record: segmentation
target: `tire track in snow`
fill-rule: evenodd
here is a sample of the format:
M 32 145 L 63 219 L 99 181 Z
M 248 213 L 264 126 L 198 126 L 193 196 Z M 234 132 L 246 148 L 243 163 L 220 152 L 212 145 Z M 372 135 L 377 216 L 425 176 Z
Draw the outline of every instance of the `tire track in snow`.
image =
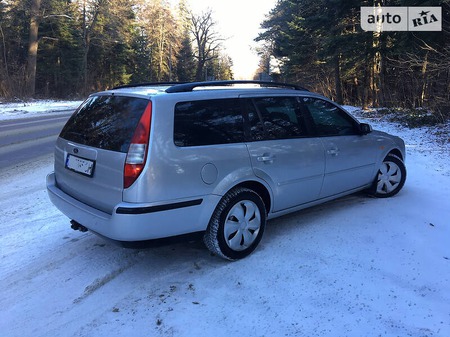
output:
M 73 301 L 73 304 L 78 304 L 98 290 L 108 283 L 115 279 L 118 276 L 136 264 L 138 262 L 135 260 L 133 260 L 124 266 L 123 266 L 118 269 L 114 270 L 107 274 L 95 280 L 89 285 L 85 287 L 84 293 Z

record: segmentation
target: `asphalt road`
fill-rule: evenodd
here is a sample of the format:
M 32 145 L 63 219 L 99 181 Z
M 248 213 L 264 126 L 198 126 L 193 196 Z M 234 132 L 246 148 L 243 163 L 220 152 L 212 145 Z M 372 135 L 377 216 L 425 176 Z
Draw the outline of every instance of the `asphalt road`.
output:
M 67 114 L 59 114 L 54 116 L 48 115 L 23 119 L 0 121 L 0 170 L 19 165 L 23 163 L 31 161 L 39 157 L 52 153 L 54 148 L 54 144 L 59 133 L 73 111 L 68 111 Z

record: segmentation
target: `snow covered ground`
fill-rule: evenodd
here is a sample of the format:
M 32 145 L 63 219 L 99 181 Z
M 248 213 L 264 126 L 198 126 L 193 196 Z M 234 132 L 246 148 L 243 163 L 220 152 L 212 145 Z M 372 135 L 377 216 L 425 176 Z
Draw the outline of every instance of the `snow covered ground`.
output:
M 68 110 L 74 111 L 83 101 L 63 101 L 47 100 L 45 101 L 39 100 L 35 101 L 24 102 L 6 103 L 2 103 L 0 100 L 0 120 L 16 119 L 20 119 L 27 118 L 44 114 L 57 114 L 62 112 L 67 113 Z
M 188 242 L 144 250 L 129 250 L 118 247 L 92 234 L 71 231 L 66 218 L 49 202 L 45 188 L 45 175 L 52 170 L 52 155 L 12 169 L 0 171 L 0 337 L 45 336 L 216 336 L 415 336 L 450 337 L 450 145 L 442 142 L 443 135 L 433 128 L 407 129 L 387 123 L 371 115 L 369 121 L 376 128 L 399 135 L 406 140 L 408 176 L 404 189 L 392 199 L 373 199 L 361 194 L 348 197 L 271 221 L 259 248 L 249 257 L 241 261 L 230 263 L 213 256 L 198 242 Z M 0 106 L 0 119 L 12 117 L 2 111 Z

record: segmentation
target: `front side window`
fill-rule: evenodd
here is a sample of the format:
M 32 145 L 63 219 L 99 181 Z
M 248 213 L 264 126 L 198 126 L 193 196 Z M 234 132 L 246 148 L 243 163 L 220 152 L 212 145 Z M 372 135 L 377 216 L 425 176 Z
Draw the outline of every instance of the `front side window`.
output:
M 298 101 L 296 97 L 266 97 L 262 98 L 254 98 L 247 104 L 251 131 L 253 140 L 270 139 L 284 139 L 304 137 L 307 133 L 301 115 Z
M 319 136 L 356 135 L 356 122 L 346 113 L 333 104 L 322 99 L 307 97 L 301 98 L 302 105 L 310 114 L 315 127 L 316 131 Z
M 174 128 L 174 144 L 181 147 L 190 146 L 197 146 L 219 144 L 235 143 L 244 141 L 244 123 L 238 99 L 218 99 L 216 100 L 208 100 L 184 102 L 179 103 L 175 105 Z

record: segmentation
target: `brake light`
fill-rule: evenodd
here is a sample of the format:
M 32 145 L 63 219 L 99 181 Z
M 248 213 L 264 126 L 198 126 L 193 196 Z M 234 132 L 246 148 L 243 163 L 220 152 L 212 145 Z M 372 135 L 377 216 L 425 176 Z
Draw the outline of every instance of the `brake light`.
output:
M 152 104 L 149 102 L 134 132 L 127 154 L 124 170 L 124 188 L 128 188 L 134 183 L 141 173 L 145 165 L 147 157 L 147 152 L 149 140 L 151 122 Z

